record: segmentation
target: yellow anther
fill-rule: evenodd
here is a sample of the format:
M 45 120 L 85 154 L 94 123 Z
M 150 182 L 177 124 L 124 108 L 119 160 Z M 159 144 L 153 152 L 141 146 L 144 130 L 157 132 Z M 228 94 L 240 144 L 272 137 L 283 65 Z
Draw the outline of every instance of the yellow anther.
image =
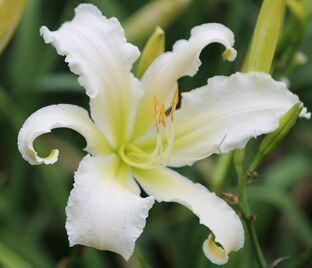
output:
M 162 104 L 160 108 L 159 119 L 159 123 L 163 125 L 163 127 L 166 127 L 166 116 L 164 104 Z
M 179 101 L 179 91 L 178 86 L 175 91 L 175 93 L 172 100 L 171 105 L 171 111 L 170 113 L 171 121 L 175 120 L 174 119 L 174 115 L 176 108 L 177 105 Z
M 154 108 L 154 113 L 157 114 L 159 113 L 159 105 L 157 96 L 153 96 Z
M 161 124 L 164 127 L 166 127 L 166 122 L 167 118 L 166 117 L 166 113 L 164 104 L 163 103 L 160 107 L 159 102 L 157 96 L 153 96 L 154 112 L 153 114 L 155 122 L 157 132 L 159 132 L 159 128 Z

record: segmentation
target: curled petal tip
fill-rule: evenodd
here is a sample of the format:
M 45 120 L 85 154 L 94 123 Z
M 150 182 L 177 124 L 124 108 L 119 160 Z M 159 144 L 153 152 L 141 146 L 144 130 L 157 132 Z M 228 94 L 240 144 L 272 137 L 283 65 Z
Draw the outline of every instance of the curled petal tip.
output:
M 222 56 L 221 54 L 223 60 L 227 60 L 231 62 L 235 60 L 237 55 L 237 51 L 233 48 L 227 48 L 222 54 Z
M 228 256 L 227 253 L 222 247 L 217 245 L 215 242 L 212 234 L 211 233 L 208 237 L 208 239 L 204 241 L 203 245 L 203 249 L 204 253 L 209 260 L 215 264 L 220 265 L 226 264 L 228 260 Z
M 42 164 L 42 163 L 47 165 L 51 164 L 55 164 L 53 163 L 57 162 L 59 154 L 59 150 L 57 149 L 53 149 L 49 152 L 51 153 L 46 157 L 43 158 L 38 156 L 37 154 L 35 155 L 36 161 L 38 164 Z
M 101 152 L 102 154 L 105 146 L 106 149 L 106 141 L 103 137 L 101 132 L 97 128 L 89 117 L 87 111 L 78 106 L 66 104 L 60 104 L 56 105 L 51 105 L 40 109 L 29 117 L 25 122 L 18 135 L 18 148 L 24 159 L 33 165 L 44 164 L 52 164 L 56 162 L 58 158 L 59 152 L 57 149 L 52 149 L 49 155 L 43 158 L 38 155 L 33 146 L 33 142 L 40 136 L 46 133 L 50 133 L 52 129 L 59 128 L 70 128 L 78 132 L 85 137 L 87 144 L 88 151 L 95 154 Z

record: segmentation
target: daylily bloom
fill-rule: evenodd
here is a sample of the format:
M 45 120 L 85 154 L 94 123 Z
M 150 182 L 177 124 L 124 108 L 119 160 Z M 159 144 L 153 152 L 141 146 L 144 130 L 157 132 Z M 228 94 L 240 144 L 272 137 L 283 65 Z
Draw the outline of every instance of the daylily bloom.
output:
M 193 76 L 200 66 L 199 54 L 204 47 L 214 41 L 225 46 L 224 59 L 234 60 L 236 56 L 233 33 L 223 25 L 214 23 L 204 24 L 193 28 L 189 40 L 180 40 L 174 45 L 173 50 L 158 57 L 149 67 L 140 81 L 131 73 L 131 67 L 140 54 L 138 49 L 126 41 L 123 29 L 116 18 L 106 19 L 96 7 L 90 4 L 81 4 L 76 8 L 73 20 L 64 24 L 56 31 L 51 31 L 43 26 L 40 31 L 46 43 L 51 43 L 60 55 L 64 55 L 71 71 L 79 76 L 78 81 L 85 88 L 90 100 L 91 119 L 86 110 L 75 105 L 63 104 L 53 105 L 40 109 L 29 117 L 20 131 L 18 138 L 18 146 L 23 158 L 31 164 L 52 164 L 58 160 L 58 149 L 52 149 L 48 157 L 39 157 L 33 147 L 33 141 L 39 136 L 56 128 L 67 127 L 75 130 L 85 137 L 87 145 L 85 149 L 89 154 L 82 159 L 75 175 L 75 182 L 66 209 L 67 220 L 66 225 L 70 246 L 79 244 L 120 253 L 127 261 L 133 252 L 135 241 L 143 231 L 148 213 L 154 201 L 177 202 L 192 210 L 199 218 L 200 223 L 208 227 L 211 233 L 203 244 L 203 252 L 215 264 L 227 263 L 229 253 L 240 249 L 244 243 L 244 231 L 240 218 L 226 202 L 200 184 L 193 182 L 166 166 L 179 167 L 192 164 L 215 153 L 222 153 L 244 147 L 250 138 L 273 131 L 278 127 L 280 117 L 299 101 L 298 97 L 290 92 L 283 83 L 274 81 L 271 76 L 261 73 L 236 73 L 230 76 L 217 76 L 209 79 L 207 85 L 182 94 L 181 108 L 177 109 L 179 98 L 177 80 L 184 75 Z M 142 199 L 139 184 L 149 196 Z M 304 108 L 301 116 L 309 117 Z

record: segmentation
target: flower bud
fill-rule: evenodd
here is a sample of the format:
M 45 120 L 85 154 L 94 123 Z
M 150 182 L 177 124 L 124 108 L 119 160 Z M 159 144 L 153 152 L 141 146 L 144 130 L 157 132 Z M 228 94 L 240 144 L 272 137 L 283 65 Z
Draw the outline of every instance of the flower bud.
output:
M 146 44 L 143 51 L 138 65 L 136 74 L 138 78 L 141 78 L 148 67 L 160 54 L 164 53 L 165 47 L 165 34 L 163 30 L 159 27 L 157 27 L 154 32 L 149 39 Z

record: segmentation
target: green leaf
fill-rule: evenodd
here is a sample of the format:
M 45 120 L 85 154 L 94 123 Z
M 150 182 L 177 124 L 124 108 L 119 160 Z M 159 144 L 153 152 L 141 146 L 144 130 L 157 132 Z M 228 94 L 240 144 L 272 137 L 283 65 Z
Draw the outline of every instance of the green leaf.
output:
M 7 91 L 3 88 L 2 88 L 0 84 L 0 113 L 6 117 L 9 122 L 10 122 L 12 127 L 17 131 L 20 127 L 23 121 L 23 117 L 20 112 L 19 108 L 11 98 L 11 97 Z
M 79 84 L 77 80 L 77 76 L 74 75 L 69 72 L 63 73 L 54 73 L 43 76 L 42 76 L 38 79 L 36 83 L 36 87 L 39 91 L 44 92 L 57 93 L 61 92 L 80 93 L 84 93 L 83 89 Z
M 276 161 L 266 168 L 264 172 L 261 175 L 261 180 L 265 182 L 268 187 L 273 187 L 277 189 L 287 189 L 294 186 L 294 185 L 303 180 L 312 172 L 311 161 L 310 157 L 308 155 L 301 153 L 297 153 L 288 155 L 281 159 Z
M 307 26 L 308 18 L 308 11 L 304 5 L 302 1 L 294 0 L 287 0 L 287 6 L 290 11 L 290 18 L 281 38 L 279 45 L 279 50 L 281 54 L 279 61 L 280 66 L 286 69 L 284 75 L 288 75 L 289 71 L 289 66 L 291 66 L 293 59 L 301 44 L 304 38 Z
M 157 26 L 160 26 L 164 28 L 172 22 L 189 4 L 192 0 L 155 0 L 148 3 L 130 17 L 124 22 L 124 28 L 126 33 L 127 39 L 131 42 L 141 42 L 148 37 Z
M 298 207 L 293 203 L 285 193 L 277 189 L 270 188 L 257 185 L 257 187 L 250 186 L 247 190 L 249 199 L 255 202 L 264 202 L 276 207 L 286 215 L 288 220 L 291 224 L 294 232 L 300 240 L 306 244 L 306 246 L 312 246 L 312 232 L 311 227 L 309 223 Z
M 116 17 L 120 20 L 123 20 L 126 16 L 127 12 L 125 11 L 127 10 L 124 5 L 122 5 L 120 1 L 114 0 L 104 0 L 106 1 L 100 0 L 89 0 L 88 2 L 92 3 L 98 7 L 103 13 L 104 16 L 108 17 L 112 17 L 112 16 Z
M 37 73 L 40 70 L 39 65 L 42 61 L 42 47 L 43 43 L 39 34 L 39 29 L 41 25 L 40 17 L 41 13 L 40 7 L 41 1 L 39 0 L 28 0 L 26 7 L 25 12 L 15 36 L 13 44 L 9 63 L 8 63 L 10 74 L 10 78 L 15 89 L 19 90 L 24 93 L 28 89 L 32 89 L 34 78 Z
M 302 0 L 302 5 L 303 3 L 304 9 L 305 9 L 308 16 L 309 18 L 312 14 L 312 1 L 310 0 Z
M 291 268 L 296 268 L 309 267 L 309 264 L 311 267 L 312 261 L 312 250 L 310 247 L 304 254 L 300 254 L 296 260 L 294 261 L 290 267 Z
M 41 243 L 38 243 L 35 231 L 37 226 L 33 230 L 30 222 L 25 221 L 25 217 L 20 217 L 18 219 L 20 227 L 14 226 L 14 223 L 0 229 L 0 264 L 5 261 L 9 263 L 15 264 L 11 257 L 19 261 L 21 265 L 5 266 L 6 267 L 14 268 L 27 267 L 37 267 L 52 268 L 53 266 L 51 259 L 45 248 Z M 22 266 L 23 264 L 27 264 L 27 266 Z
M 287 6 L 289 7 L 292 14 L 299 20 L 303 23 L 305 23 L 307 19 L 307 14 L 304 6 L 303 3 L 297 0 L 288 0 L 287 2 Z
M 141 78 L 146 70 L 153 61 L 160 55 L 164 52 L 165 48 L 165 34 L 163 30 L 159 27 L 157 27 L 154 32 L 149 39 L 146 44 L 143 51 L 138 65 L 136 74 L 138 78 Z
M 3 243 L 0 240 L 0 267 L 2 263 L 2 265 L 7 268 L 32 268 L 33 266 L 11 249 Z
M 41 177 L 40 183 L 42 187 L 42 194 L 47 195 L 46 198 L 49 199 L 50 204 L 55 208 L 55 210 L 58 214 L 57 216 L 59 220 L 65 221 L 65 217 L 64 212 L 68 197 L 69 190 L 68 185 L 65 178 L 64 172 L 61 168 L 57 168 L 54 164 L 54 166 L 40 166 L 38 169 L 40 173 Z

